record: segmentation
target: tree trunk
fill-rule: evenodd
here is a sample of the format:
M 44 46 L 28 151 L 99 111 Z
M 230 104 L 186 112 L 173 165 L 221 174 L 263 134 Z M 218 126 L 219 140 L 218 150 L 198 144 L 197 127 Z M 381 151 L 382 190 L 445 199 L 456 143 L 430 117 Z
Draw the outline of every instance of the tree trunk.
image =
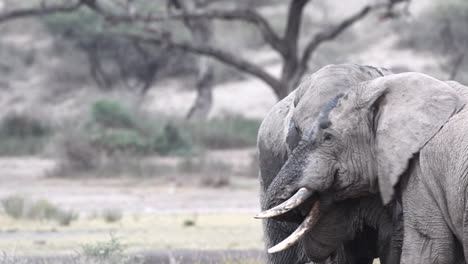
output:
M 187 119 L 192 120 L 203 120 L 207 119 L 209 113 L 212 105 L 212 91 L 214 84 L 214 69 L 213 60 L 209 58 L 201 57 L 198 60 L 198 71 L 196 85 L 197 96 L 187 115 Z M 185 18 L 184 21 L 185 26 L 190 30 L 193 41 L 198 44 L 208 43 L 212 43 L 212 22 L 208 19 L 195 19 Z M 196 9 L 201 5 L 203 5 L 203 1 L 193 0 L 185 1 L 175 0 L 171 0 L 168 2 L 169 6 L 169 12 L 171 6 L 184 12 L 189 12 Z
M 450 73 L 449 80 L 455 80 L 456 77 L 458 73 L 459 69 L 463 62 L 465 54 L 461 53 L 460 55 L 455 58 L 453 65 L 454 65 Z
M 210 58 L 203 57 L 199 57 L 199 66 L 197 80 L 196 84 L 197 96 L 194 103 L 191 107 L 187 115 L 187 119 L 192 120 L 204 120 L 207 118 L 212 106 L 212 100 L 213 76 L 213 63 Z

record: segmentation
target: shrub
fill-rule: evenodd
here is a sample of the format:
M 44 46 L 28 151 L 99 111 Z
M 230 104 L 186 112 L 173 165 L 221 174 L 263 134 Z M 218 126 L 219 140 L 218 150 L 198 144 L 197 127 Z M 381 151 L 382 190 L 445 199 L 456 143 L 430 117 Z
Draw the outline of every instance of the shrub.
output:
M 95 169 L 99 166 L 100 162 L 100 155 L 96 147 L 88 136 L 78 128 L 77 131 L 66 133 L 63 134 L 61 139 L 59 139 L 58 146 L 59 149 L 60 163 L 59 171 L 64 171 L 68 170 L 77 171 L 89 171 Z
M 189 127 L 191 134 L 195 143 L 208 148 L 215 149 L 220 149 L 253 146 L 256 144 L 256 138 L 261 121 L 246 119 L 239 117 L 229 117 L 225 119 L 216 119 L 193 124 Z
M 107 223 L 111 223 L 116 222 L 121 220 L 122 216 L 122 212 L 118 209 L 105 209 L 102 214 L 102 216 Z
M 64 210 L 44 199 L 36 200 L 38 201 L 28 202 L 22 197 L 15 195 L 2 199 L 2 204 L 5 211 L 8 215 L 16 219 L 25 218 L 35 220 L 53 220 L 57 221 L 61 225 L 66 226 L 70 225 L 70 223 L 78 218 L 78 214 L 71 210 Z
M 14 195 L 1 199 L 1 203 L 6 214 L 16 219 L 18 219 L 22 217 L 24 213 L 25 209 L 25 199 L 20 196 Z
M 0 125 L 0 155 L 7 155 L 11 156 L 24 155 L 30 155 L 39 153 L 42 151 L 48 140 L 52 130 L 48 124 L 28 114 L 23 114 L 13 113 L 5 116 Z
M 111 100 L 107 99 L 102 99 L 95 102 L 92 106 L 92 118 L 96 123 L 104 128 L 137 128 L 135 118 L 132 114 L 128 108 L 116 101 Z
M 106 151 L 106 152 L 111 153 L 118 151 L 129 151 L 139 153 L 148 153 L 151 149 L 151 145 L 148 140 L 136 131 L 128 129 L 105 129 L 102 133 L 95 141 L 98 146 Z
M 185 153 L 190 149 L 190 144 L 187 136 L 183 135 L 180 131 L 179 127 L 161 120 L 153 120 L 145 116 L 138 115 L 132 112 L 127 108 L 115 101 L 104 99 L 93 104 L 92 109 L 92 121 L 95 122 L 88 127 L 98 127 L 93 131 L 89 131 L 94 134 L 94 143 L 101 148 L 105 153 L 111 154 L 117 151 L 143 154 L 153 152 L 158 153 L 163 155 Z
M 191 153 L 191 144 L 189 138 L 181 132 L 181 128 L 178 127 L 173 124 L 169 123 L 164 127 L 164 130 L 158 134 L 156 134 L 154 138 L 153 145 L 154 151 L 162 155 L 174 154 L 178 154 L 182 155 Z
M 27 210 L 26 217 L 31 219 L 46 220 L 53 220 L 57 221 L 60 225 L 65 226 L 70 225 L 72 221 L 76 220 L 78 218 L 78 214 L 72 210 L 64 210 L 44 199 L 40 199 L 32 203 Z
M 68 226 L 70 225 L 72 221 L 76 220 L 78 218 L 78 214 L 72 210 L 59 210 L 55 216 L 55 220 L 61 225 L 64 226 Z
M 124 246 L 111 232 L 110 236 L 110 240 L 105 242 L 99 242 L 95 244 L 85 244 L 81 246 L 81 251 L 84 256 L 91 259 L 104 260 L 108 259 L 112 257 L 118 257 L 123 256 L 123 251 L 127 248 L 125 244 Z
M 48 220 L 52 219 L 57 215 L 60 210 L 59 208 L 48 201 L 44 199 L 40 199 L 35 202 L 30 206 L 28 211 L 27 213 L 27 217 L 31 219 Z
M 24 114 L 13 113 L 6 116 L 2 121 L 0 127 L 0 132 L 2 136 L 23 138 L 28 137 L 41 137 L 46 136 L 50 134 L 51 130 L 50 126 L 39 120 L 29 115 Z
M 79 263 L 84 263 L 88 264 L 92 263 L 101 264 L 140 264 L 144 263 L 144 258 L 137 256 L 129 256 L 125 254 L 126 248 L 127 250 L 127 245 L 124 244 L 117 238 L 111 232 L 109 241 L 99 242 L 92 244 L 85 244 L 81 246 L 80 254 L 79 258 L 81 261 L 84 257 L 84 261 Z

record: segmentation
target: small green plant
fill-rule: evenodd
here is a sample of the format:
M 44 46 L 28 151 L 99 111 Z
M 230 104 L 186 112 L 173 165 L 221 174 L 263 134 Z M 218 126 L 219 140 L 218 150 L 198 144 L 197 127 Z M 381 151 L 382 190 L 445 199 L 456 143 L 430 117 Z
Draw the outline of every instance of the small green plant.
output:
M 93 260 L 103 261 L 112 259 L 121 258 L 123 257 L 123 254 L 127 247 L 126 245 L 122 244 L 120 240 L 111 232 L 109 241 L 94 243 L 96 244 L 85 244 L 81 246 L 81 251 L 83 256 L 88 259 Z
M 131 256 L 124 254 L 128 247 L 124 244 L 112 233 L 110 235 L 110 239 L 107 241 L 81 245 L 81 249 L 79 250 L 78 263 L 89 264 L 143 264 L 145 259 L 140 256 Z
M 191 218 L 185 219 L 183 222 L 183 226 L 186 227 L 188 227 L 195 226 L 197 222 L 198 215 L 196 214 Z
M 13 195 L 2 199 L 1 203 L 6 214 L 13 218 L 18 219 L 22 217 L 24 213 L 25 209 L 25 198 L 17 195 Z
M 102 214 L 102 216 L 107 223 L 113 223 L 121 220 L 123 215 L 122 214 L 121 210 L 113 208 L 111 209 L 105 209 Z
M 195 226 L 196 223 L 195 220 L 191 219 L 186 219 L 185 221 L 184 219 L 183 226 L 187 227 L 194 226 Z

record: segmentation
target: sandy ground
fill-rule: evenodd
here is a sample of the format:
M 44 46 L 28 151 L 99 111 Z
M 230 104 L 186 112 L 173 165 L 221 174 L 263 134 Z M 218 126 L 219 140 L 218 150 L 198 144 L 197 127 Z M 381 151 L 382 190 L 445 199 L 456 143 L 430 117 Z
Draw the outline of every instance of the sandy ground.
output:
M 84 214 L 90 214 L 106 208 L 113 208 L 121 210 L 125 214 L 156 214 L 160 215 L 169 214 L 214 213 L 254 213 L 259 210 L 258 199 L 258 181 L 254 178 L 239 177 L 233 180 L 233 184 L 222 188 L 210 188 L 198 186 L 180 186 L 174 183 L 161 184 L 156 178 L 137 178 L 133 177 L 113 179 L 81 179 L 77 180 L 49 177 L 50 171 L 55 168 L 56 164 L 53 160 L 36 157 L 22 157 L 20 158 L 0 158 L 0 197 L 19 195 L 32 199 L 46 199 L 53 203 L 65 208 L 73 209 Z M 247 166 L 254 151 L 252 148 L 247 150 L 220 151 L 214 152 L 209 155 L 230 163 L 233 168 Z M 155 158 L 161 162 L 168 164 L 177 162 L 174 158 Z
M 36 157 L 23 157 L 19 158 L 0 158 L 0 199 L 14 195 L 19 195 L 30 201 L 45 199 L 63 209 L 71 209 L 79 213 L 79 218 L 69 226 L 61 226 L 56 222 L 25 219 L 16 220 L 0 212 L 0 251 L 17 256 L 38 255 L 75 254 L 83 244 L 92 244 L 109 240 L 109 233 L 115 234 L 127 247 L 129 252 L 151 251 L 161 262 L 154 263 L 174 263 L 163 261 L 169 257 L 173 249 L 191 249 L 191 251 L 174 253 L 174 257 L 188 258 L 188 256 L 204 255 L 204 251 L 194 254 L 198 250 L 236 250 L 258 252 L 262 247 L 261 222 L 252 218 L 259 211 L 258 198 L 258 184 L 256 178 L 240 177 L 232 182 L 229 186 L 221 188 L 212 188 L 196 186 L 181 186 L 169 183 L 161 185 L 160 181 L 150 178 L 78 179 L 54 178 L 49 176 L 56 165 L 53 160 Z M 246 166 L 250 160 L 253 149 L 222 151 L 209 154 L 222 159 L 227 160 L 235 167 Z M 114 223 L 105 222 L 101 214 L 109 208 L 123 213 L 122 219 Z M 175 163 L 174 158 L 153 158 L 167 164 Z M 235 257 L 250 258 L 251 254 L 235 253 Z M 187 260 L 178 263 L 198 263 Z M 161 250 L 157 254 L 152 250 Z

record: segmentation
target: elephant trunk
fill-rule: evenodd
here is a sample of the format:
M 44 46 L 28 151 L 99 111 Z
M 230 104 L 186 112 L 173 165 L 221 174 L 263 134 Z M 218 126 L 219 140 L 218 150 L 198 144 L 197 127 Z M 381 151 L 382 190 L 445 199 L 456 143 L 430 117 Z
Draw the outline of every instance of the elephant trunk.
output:
M 316 147 L 316 144 L 307 142 L 301 142 L 296 148 L 293 153 L 286 162 L 267 190 L 266 195 L 265 203 L 262 207 L 269 210 L 260 213 L 255 217 L 260 219 L 271 218 L 275 218 L 275 220 L 294 221 L 302 222 L 296 230 L 284 240 L 268 250 L 269 253 L 275 253 L 286 249 L 293 245 L 303 238 L 306 233 L 312 229 L 319 219 L 320 215 L 320 202 L 313 196 L 320 190 L 325 187 L 322 185 L 327 185 L 330 177 L 326 176 L 315 178 L 324 178 L 327 180 L 319 180 L 315 186 L 301 186 L 304 175 L 304 171 L 309 165 L 309 157 L 308 153 Z M 322 167 L 317 162 L 313 162 L 315 166 Z

